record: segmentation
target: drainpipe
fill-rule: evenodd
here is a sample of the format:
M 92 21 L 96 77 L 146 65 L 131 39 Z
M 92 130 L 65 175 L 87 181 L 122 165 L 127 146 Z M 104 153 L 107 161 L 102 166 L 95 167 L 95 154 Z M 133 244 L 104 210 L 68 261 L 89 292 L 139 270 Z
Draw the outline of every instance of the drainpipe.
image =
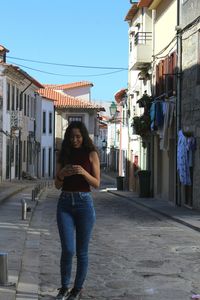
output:
M 181 96 L 182 70 L 182 34 L 180 26 L 180 0 L 177 0 L 177 24 L 176 28 L 177 32 L 177 90 L 176 109 L 176 156 L 175 154 L 176 160 L 176 204 L 177 206 L 181 206 L 181 187 L 177 170 L 177 151 L 178 137 L 178 133 L 181 127 Z

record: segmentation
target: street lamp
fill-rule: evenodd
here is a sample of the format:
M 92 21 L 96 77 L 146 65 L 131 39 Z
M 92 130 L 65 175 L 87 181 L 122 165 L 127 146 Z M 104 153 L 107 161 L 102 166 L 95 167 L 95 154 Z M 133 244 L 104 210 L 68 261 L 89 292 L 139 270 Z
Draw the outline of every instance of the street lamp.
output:
M 112 102 L 109 108 L 110 110 L 110 114 L 113 118 L 114 117 L 117 111 L 117 104 L 116 106 L 115 102 Z
M 116 172 L 117 169 L 117 158 L 116 143 L 116 119 L 113 118 L 115 118 L 117 111 L 117 106 L 115 102 L 112 102 L 109 108 L 111 117 L 114 119 L 114 126 L 115 124 L 114 135 L 114 166 Z

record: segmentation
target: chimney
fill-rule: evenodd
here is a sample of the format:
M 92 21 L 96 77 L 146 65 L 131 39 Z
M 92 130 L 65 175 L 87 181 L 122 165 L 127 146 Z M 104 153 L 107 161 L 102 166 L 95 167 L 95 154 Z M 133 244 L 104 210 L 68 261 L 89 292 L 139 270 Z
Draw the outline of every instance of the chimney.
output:
M 4 47 L 5 46 L 0 45 L 0 63 L 6 63 L 6 53 L 10 51 Z

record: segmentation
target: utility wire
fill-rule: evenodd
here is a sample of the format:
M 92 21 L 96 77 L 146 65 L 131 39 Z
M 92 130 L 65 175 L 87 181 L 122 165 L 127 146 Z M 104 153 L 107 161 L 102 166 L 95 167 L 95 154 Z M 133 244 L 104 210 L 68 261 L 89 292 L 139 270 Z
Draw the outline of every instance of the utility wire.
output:
M 69 64 L 65 64 L 49 62 L 43 61 L 33 60 L 21 58 L 9 56 L 7 56 L 7 57 L 12 59 L 24 61 L 38 63 L 43 64 L 54 65 L 66 67 L 73 67 L 80 68 L 97 69 L 102 69 L 119 70 L 128 70 L 128 68 L 120 67 L 112 67 L 104 66 L 106 67 L 100 66 L 87 66 L 81 65 Z
M 169 44 L 165 46 L 162 50 L 155 55 L 155 57 L 159 56 L 160 55 L 166 50 L 167 50 L 168 47 L 176 40 L 176 36 L 173 36 L 175 37 L 171 40 Z
M 56 76 L 71 77 L 88 77 L 103 76 L 112 74 L 117 73 L 124 71 L 126 70 L 124 69 L 122 69 L 110 72 L 98 74 L 81 75 L 80 73 L 80 75 L 74 74 L 76 75 L 70 74 L 72 75 L 68 74 L 62 74 L 50 72 L 45 71 L 38 69 L 32 68 L 24 65 L 13 63 L 15 62 L 10 61 L 9 62 L 21 67 L 31 70 L 36 71 L 38 72 L 47 74 Z

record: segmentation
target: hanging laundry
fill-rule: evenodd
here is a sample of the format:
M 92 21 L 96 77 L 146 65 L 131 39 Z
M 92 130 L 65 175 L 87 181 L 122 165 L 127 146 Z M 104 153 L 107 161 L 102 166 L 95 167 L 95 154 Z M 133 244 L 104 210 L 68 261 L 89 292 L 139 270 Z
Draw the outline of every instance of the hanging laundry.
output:
M 150 109 L 150 113 L 151 125 L 150 126 L 152 131 L 157 130 L 156 126 L 155 125 L 155 113 L 156 113 L 155 109 L 156 103 L 154 103 L 156 102 L 152 103 Z
M 155 112 L 155 124 L 156 124 L 158 128 L 163 126 L 164 121 L 163 108 L 163 104 L 162 102 L 158 102 L 156 103 Z
M 167 102 L 163 102 L 163 108 L 164 120 L 162 133 L 160 135 L 161 139 L 160 144 L 160 149 L 163 150 L 168 150 L 169 148 L 169 139 L 170 135 L 169 132 L 171 127 L 174 114 L 175 107 L 175 103 L 170 101 L 165 101 Z
M 181 129 L 178 134 L 178 138 L 177 155 L 177 169 L 179 173 L 180 182 L 184 185 L 191 185 L 190 168 L 192 165 L 193 157 L 192 159 L 193 153 L 193 152 L 196 148 L 196 139 L 193 137 L 186 137 L 183 133 Z

